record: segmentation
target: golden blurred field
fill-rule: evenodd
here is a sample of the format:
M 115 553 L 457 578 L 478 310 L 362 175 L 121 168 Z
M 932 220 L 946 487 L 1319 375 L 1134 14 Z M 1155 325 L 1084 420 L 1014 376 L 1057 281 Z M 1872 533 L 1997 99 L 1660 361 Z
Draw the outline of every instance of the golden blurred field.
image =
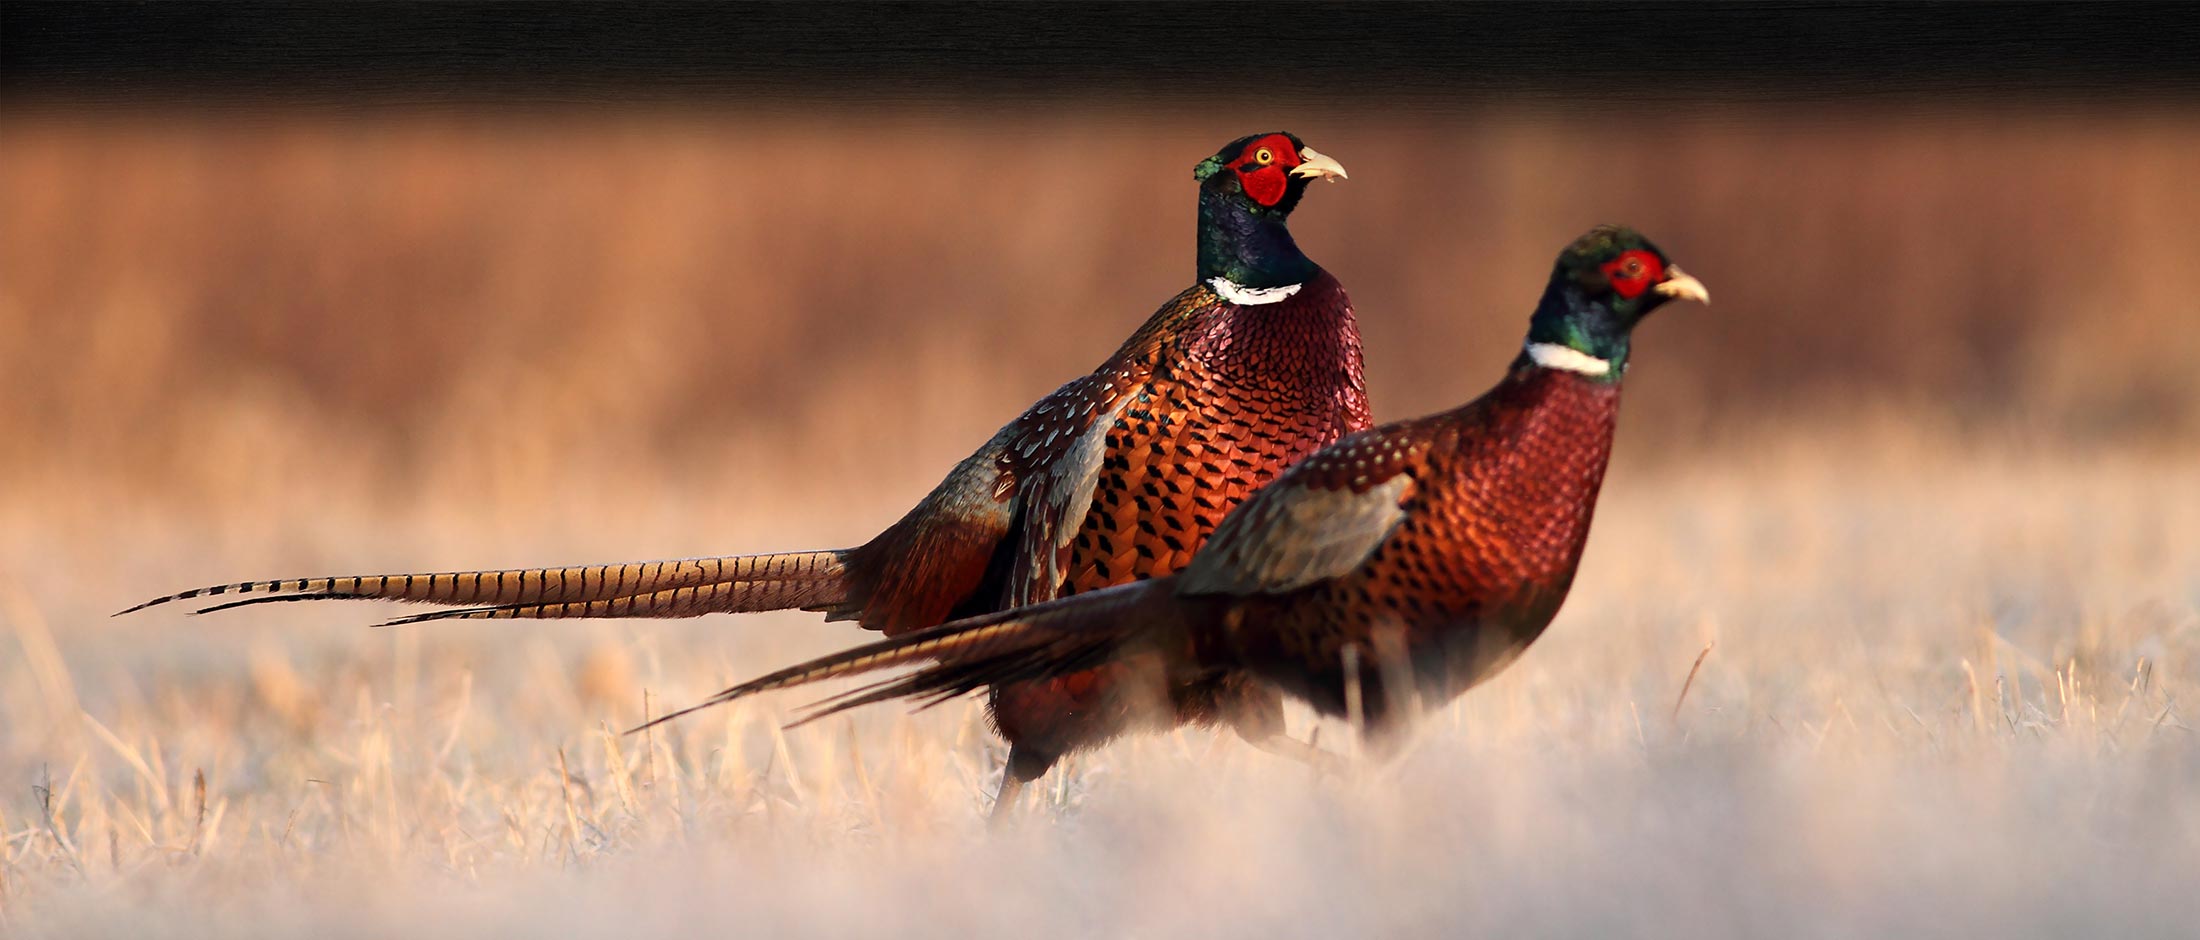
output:
M 1643 112 L 1162 113 L 1029 106 L 1000 113 L 937 109 L 257 115 L 0 113 L 0 917 L 0 931 L 28 936 L 689 932 L 1135 935 L 2186 936 L 2200 907 L 2200 738 L 2184 700 L 2200 693 L 2200 343 L 2186 283 L 2200 122 L 2181 114 L 1852 106 L 1811 115 L 1740 106 Z M 1550 635 L 1506 674 L 1435 718 L 1403 761 L 1328 780 L 1205 732 L 1139 740 L 1071 761 L 1038 815 L 1000 836 L 980 822 L 999 755 L 973 702 L 908 717 L 888 707 L 779 735 L 800 694 L 696 716 L 646 740 L 606 732 L 861 634 L 805 615 L 363 630 L 385 607 L 295 605 L 217 618 L 106 614 L 155 593 L 246 577 L 596 561 L 855 544 L 894 517 L 1000 421 L 1102 356 L 1189 275 L 1193 162 L 1237 134 L 1293 129 L 1353 172 L 1310 195 L 1293 229 L 1356 297 L 1379 417 L 1447 408 L 1495 380 L 1559 246 L 1592 222 L 1634 223 L 1712 287 L 1715 307 L 1664 312 L 1640 334 L 1619 451 L 1578 588 Z

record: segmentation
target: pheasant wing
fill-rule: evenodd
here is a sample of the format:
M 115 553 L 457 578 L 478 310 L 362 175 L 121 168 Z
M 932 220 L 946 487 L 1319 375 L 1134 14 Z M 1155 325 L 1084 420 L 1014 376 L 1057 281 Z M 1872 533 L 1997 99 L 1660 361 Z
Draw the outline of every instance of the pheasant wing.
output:
M 1108 449 L 1108 436 L 1134 396 L 1126 391 L 1131 375 L 1101 371 L 1070 382 L 1034 406 L 1015 426 L 1002 459 L 1023 482 L 1019 495 L 1022 511 L 1019 541 L 1002 600 L 1004 607 L 1017 607 L 1056 598 L 1067 576 L 1071 545 L 1090 508 Z
M 1376 552 L 1406 515 L 1415 487 L 1413 472 L 1425 450 L 1405 426 L 1391 425 L 1349 436 L 1300 462 L 1229 514 L 1179 577 L 1179 594 L 1255 595 L 1285 593 L 1351 572 Z

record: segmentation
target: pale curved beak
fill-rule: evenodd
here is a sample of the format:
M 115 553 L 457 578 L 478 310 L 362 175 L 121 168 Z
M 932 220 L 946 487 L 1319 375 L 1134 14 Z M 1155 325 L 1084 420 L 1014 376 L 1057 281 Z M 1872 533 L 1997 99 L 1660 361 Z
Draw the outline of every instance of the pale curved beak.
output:
M 1706 305 L 1710 303 L 1708 291 L 1700 281 L 1684 272 L 1677 266 L 1668 266 L 1666 279 L 1654 286 L 1653 291 L 1668 298 L 1690 300 Z
M 1332 181 L 1349 178 L 1345 168 L 1335 160 L 1309 147 L 1301 149 L 1300 153 L 1303 162 L 1289 171 L 1291 176 L 1327 179 Z

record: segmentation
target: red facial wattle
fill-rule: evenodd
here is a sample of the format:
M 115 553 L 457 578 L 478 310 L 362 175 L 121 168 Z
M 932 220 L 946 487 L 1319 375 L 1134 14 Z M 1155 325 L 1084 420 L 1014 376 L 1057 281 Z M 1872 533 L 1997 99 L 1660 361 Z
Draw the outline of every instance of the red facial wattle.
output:
M 1297 148 L 1287 136 L 1272 134 L 1253 141 L 1230 164 L 1246 194 L 1261 206 L 1272 207 L 1281 201 L 1288 189 L 1289 171 L 1304 161 Z M 1266 162 L 1261 159 L 1263 153 L 1267 156 Z
M 1626 251 L 1600 268 L 1614 292 L 1624 299 L 1636 299 L 1664 278 L 1664 264 L 1654 253 L 1638 249 Z

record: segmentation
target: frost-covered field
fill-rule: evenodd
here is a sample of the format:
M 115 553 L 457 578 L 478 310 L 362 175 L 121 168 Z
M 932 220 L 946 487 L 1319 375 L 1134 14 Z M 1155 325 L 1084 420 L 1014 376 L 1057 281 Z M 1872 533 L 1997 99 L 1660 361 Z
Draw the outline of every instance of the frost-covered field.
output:
M 377 607 L 290 607 L 222 618 L 104 614 L 150 592 L 263 570 L 282 549 L 230 549 L 171 524 L 111 566 L 82 568 L 40 551 L 40 530 L 11 519 L 0 591 L 0 704 L 8 719 L 0 760 L 0 914 L 18 935 L 250 935 L 812 933 L 1194 935 L 2189 936 L 2200 904 L 2200 740 L 2188 704 L 2200 696 L 2200 463 L 2174 454 L 2077 459 L 1973 454 L 1870 439 L 1747 450 L 1615 476 L 1575 596 L 1547 638 L 1506 674 L 1433 718 L 1403 760 L 1328 779 L 1205 732 L 1138 740 L 1079 758 L 1018 828 L 989 834 L 981 821 L 999 754 L 973 702 L 912 716 L 885 707 L 780 735 L 776 722 L 804 699 L 785 696 L 692 717 L 651 738 L 608 733 L 746 675 L 859 637 L 852 628 L 787 615 L 661 623 L 471 624 L 370 632 Z M 619 557 L 636 544 L 690 538 L 668 494 L 584 537 L 565 529 L 463 532 L 463 509 L 297 523 L 295 554 L 320 560 L 350 544 L 366 560 L 513 563 Z M 800 524 L 757 517 L 764 544 L 801 543 Z M 1350 750 L 1349 729 L 1323 723 L 1321 743 Z

